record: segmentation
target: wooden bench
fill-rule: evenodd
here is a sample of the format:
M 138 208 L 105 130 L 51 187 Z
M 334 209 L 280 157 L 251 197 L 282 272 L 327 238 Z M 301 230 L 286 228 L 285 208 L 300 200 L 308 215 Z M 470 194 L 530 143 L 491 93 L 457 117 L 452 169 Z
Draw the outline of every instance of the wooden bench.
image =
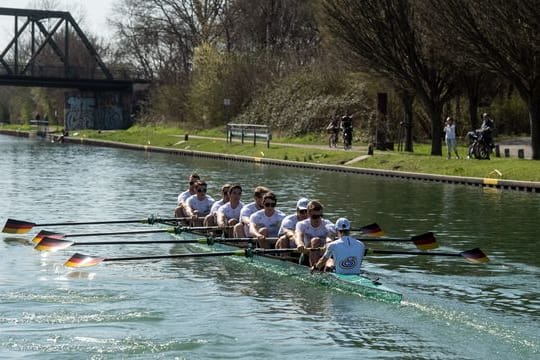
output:
M 232 139 L 236 137 L 241 139 L 242 145 L 245 138 L 253 139 L 253 145 L 255 146 L 258 139 L 262 139 L 266 141 L 267 148 L 269 148 L 270 141 L 272 137 L 271 132 L 269 126 L 265 125 L 249 124 L 237 124 L 229 123 L 226 130 L 227 134 L 227 142 L 232 144 Z

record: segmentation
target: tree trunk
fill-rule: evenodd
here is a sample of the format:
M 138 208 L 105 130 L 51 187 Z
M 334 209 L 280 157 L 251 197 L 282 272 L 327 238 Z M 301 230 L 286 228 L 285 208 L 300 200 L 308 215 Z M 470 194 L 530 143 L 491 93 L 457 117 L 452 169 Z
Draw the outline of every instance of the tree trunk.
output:
M 540 160 L 540 101 L 540 97 L 532 95 L 527 102 L 529 113 L 531 133 L 532 160 Z
M 479 128 L 478 116 L 477 113 L 478 109 L 479 99 L 477 95 L 469 95 L 468 99 L 469 101 L 468 109 L 469 115 L 469 122 L 470 130 L 473 130 Z
M 432 128 L 432 132 L 431 155 L 436 156 L 442 156 L 442 137 L 443 131 L 441 119 L 442 113 L 442 105 L 436 102 L 426 102 L 426 106 L 430 117 Z
M 414 95 L 410 93 L 401 93 L 400 96 L 404 110 L 404 118 L 405 140 L 405 151 L 409 152 L 413 152 L 412 130 L 413 128 L 413 109 Z

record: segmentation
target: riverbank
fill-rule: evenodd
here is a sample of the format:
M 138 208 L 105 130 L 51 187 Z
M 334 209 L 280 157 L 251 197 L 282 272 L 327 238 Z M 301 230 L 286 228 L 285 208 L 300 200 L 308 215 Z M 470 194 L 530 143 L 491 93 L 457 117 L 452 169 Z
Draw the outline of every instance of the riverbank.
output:
M 74 132 L 71 136 L 64 139 L 65 142 L 98 146 L 119 147 L 142 151 L 159 152 L 185 156 L 195 156 L 282 166 L 323 170 L 411 180 L 458 184 L 533 192 L 540 192 L 540 164 L 531 160 L 511 158 L 494 158 L 489 161 L 467 160 L 450 160 L 424 155 L 421 150 L 414 154 L 407 154 L 391 151 L 381 152 L 376 150 L 374 156 L 367 155 L 367 147 L 356 146 L 353 150 L 327 149 L 321 144 L 300 144 L 277 142 L 272 142 L 269 149 L 264 145 L 242 144 L 238 142 L 230 144 L 220 137 L 180 134 L 157 128 L 148 129 L 140 128 L 135 131 L 118 131 L 106 132 L 88 131 Z M 8 129 L 0 129 L 0 133 L 18 136 L 28 136 L 28 132 Z M 506 178 L 509 174 L 520 174 L 533 180 Z M 477 176 L 464 176 L 458 173 L 476 172 Z M 422 171 L 412 171 L 408 169 L 419 169 Z

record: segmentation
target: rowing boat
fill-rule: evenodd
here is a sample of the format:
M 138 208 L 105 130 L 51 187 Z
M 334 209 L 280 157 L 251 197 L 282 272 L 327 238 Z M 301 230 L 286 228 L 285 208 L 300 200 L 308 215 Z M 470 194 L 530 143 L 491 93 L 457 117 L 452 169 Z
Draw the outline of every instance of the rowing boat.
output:
M 252 257 L 227 257 L 230 259 L 247 263 L 251 266 L 269 271 L 277 275 L 289 277 L 305 282 L 330 288 L 350 293 L 354 293 L 367 298 L 392 303 L 400 303 L 402 299 L 402 294 L 381 284 L 378 280 L 374 280 L 362 275 L 348 275 L 325 272 L 324 273 L 318 272 L 310 273 L 308 267 L 285 259 L 281 257 L 254 252 Z M 212 245 L 199 243 L 186 245 L 187 249 L 191 251 L 225 251 L 238 250 L 239 247 L 229 243 L 226 244 L 217 242 Z M 187 233 L 173 235 L 183 240 L 187 240 L 193 236 L 201 236 Z

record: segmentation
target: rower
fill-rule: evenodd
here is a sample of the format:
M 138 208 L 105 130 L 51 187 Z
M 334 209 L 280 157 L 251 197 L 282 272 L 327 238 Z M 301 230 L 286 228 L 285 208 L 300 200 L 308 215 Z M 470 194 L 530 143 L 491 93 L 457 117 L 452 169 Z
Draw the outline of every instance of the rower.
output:
M 186 201 L 186 210 L 188 216 L 191 217 L 192 226 L 198 226 L 202 225 L 204 219 L 210 212 L 214 199 L 207 194 L 207 185 L 205 181 L 200 180 L 195 183 L 196 189 L 196 194 L 189 197 Z
M 226 204 L 229 200 L 229 192 L 231 185 L 227 183 L 222 186 L 221 191 L 222 199 L 218 200 L 213 203 L 209 214 L 204 218 L 203 225 L 206 226 L 217 226 L 217 211 L 222 205 Z
M 301 264 L 312 266 L 319 260 L 322 255 L 321 250 L 308 250 L 305 248 L 320 248 L 325 246 L 325 244 L 331 242 L 335 236 L 335 229 L 334 224 L 328 220 L 323 218 L 323 206 L 318 200 L 311 200 L 308 205 L 308 218 L 297 223 L 295 231 L 295 241 L 298 252 L 302 253 L 300 260 Z
M 236 224 L 233 229 L 234 237 L 242 238 L 250 236 L 249 227 L 250 222 L 249 218 L 253 213 L 259 210 L 263 209 L 263 195 L 271 190 L 263 186 L 257 186 L 254 190 L 254 201 L 243 206 L 240 213 L 240 223 Z
M 337 233 L 337 239 L 328 244 L 325 253 L 317 262 L 312 269 L 328 271 L 334 271 L 339 274 L 360 274 L 360 270 L 365 250 L 365 246 L 362 242 L 355 238 L 350 236 L 350 223 L 348 219 L 344 218 L 339 218 L 335 225 Z
M 282 219 L 286 216 L 281 210 L 276 210 L 277 198 L 273 192 L 266 192 L 263 197 L 263 203 L 264 209 L 257 211 L 250 216 L 250 234 L 256 238 L 258 246 L 261 248 L 273 248 L 275 244 L 275 239 L 271 242 L 268 238 L 276 238 L 281 225 Z
M 242 193 L 242 188 L 240 184 L 231 184 L 229 191 L 229 202 L 219 207 L 216 213 L 217 215 L 217 225 L 223 228 L 227 237 L 233 237 L 233 227 L 240 222 L 240 212 L 244 205 L 240 200 Z
M 189 177 L 189 184 L 188 189 L 180 194 L 177 199 L 177 206 L 174 211 L 175 217 L 178 218 L 183 218 L 188 216 L 185 203 L 188 198 L 196 193 L 196 181 L 200 180 L 200 176 L 196 173 L 192 173 Z
M 296 248 L 295 240 L 294 242 L 296 224 L 300 221 L 307 219 L 307 208 L 309 201 L 307 198 L 302 198 L 297 201 L 296 207 L 296 212 L 292 214 L 286 216 L 282 221 L 281 226 L 278 233 L 278 239 L 275 246 L 277 249 L 284 248 Z

